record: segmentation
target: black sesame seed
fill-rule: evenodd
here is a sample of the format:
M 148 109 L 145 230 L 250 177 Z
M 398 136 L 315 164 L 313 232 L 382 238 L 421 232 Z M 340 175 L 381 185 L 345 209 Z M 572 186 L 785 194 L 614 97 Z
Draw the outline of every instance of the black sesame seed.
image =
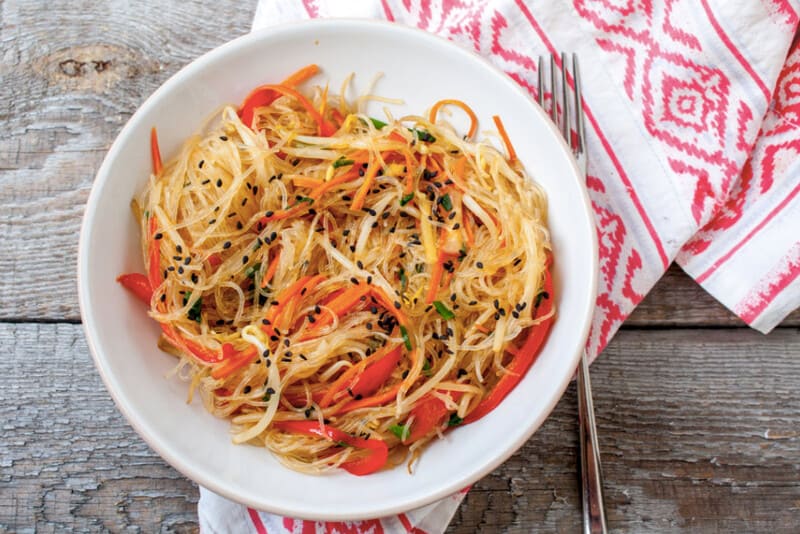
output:
M 376 306 L 372 306 L 370 309 L 370 312 L 373 314 L 377 314 L 378 312 L 378 310 Z
M 205 161 L 204 160 L 200 160 L 200 162 L 198 164 L 198 168 L 202 169 L 204 165 Z
M 256 184 L 254 187 L 253 185 L 252 192 L 255 196 L 258 192 L 259 187 Z
M 359 260 L 356 263 L 358 268 L 361 269 L 365 268 L 364 267 L 363 262 Z
M 217 187 L 221 187 L 223 182 L 221 178 L 216 181 L 216 183 Z
M 348 236 L 350 233 L 350 229 L 345 229 L 342 231 L 342 235 L 344 236 Z
M 265 212 L 265 217 L 270 218 L 268 217 L 272 217 L 274 214 L 275 213 L 271 210 L 269 210 Z
M 313 315 L 308 315 L 307 318 L 309 322 L 313 324 L 314 322 L 315 324 L 316 320 Z
M 457 373 L 457 378 L 461 378 L 463 376 L 468 374 L 466 370 L 462 368 L 460 368 Z
M 241 230 L 243 227 L 243 225 L 241 221 L 237 221 L 237 222 L 236 226 L 238 230 Z
M 173 266 L 168 266 L 167 269 L 167 271 L 171 271 L 169 272 L 175 271 L 175 267 Z
M 244 264 L 248 263 L 249 259 L 249 258 L 246 254 L 242 259 L 242 263 Z
M 160 298 L 161 302 L 165 302 L 166 300 L 166 294 L 162 294 Z
M 450 300 L 453 302 L 455 302 L 457 297 L 455 296 L 457 295 L 453 294 L 450 296 Z
M 212 224 L 216 223 L 216 219 L 214 219 L 216 218 L 212 219 L 207 223 L 210 225 L 214 225 Z
M 215 324 L 218 326 L 221 326 L 225 324 L 225 320 L 223 319 L 218 319 Z
M 478 304 L 478 301 L 474 300 L 473 300 L 469 302 L 468 305 L 473 306 Z
M 246 394 L 250 393 L 252 388 L 248 385 L 243 388 L 243 393 Z
M 505 316 L 506 314 L 506 310 L 504 308 L 500 308 L 498 311 L 501 316 Z
M 397 301 L 396 300 L 393 304 L 396 309 L 401 309 L 401 303 Z
M 453 226 L 453 230 L 458 230 L 460 227 L 460 223 L 455 223 Z
M 232 243 L 230 241 L 226 241 L 223 245 L 223 249 L 227 249 L 231 247 Z
M 184 260 L 184 265 L 189 265 L 191 261 L 191 257 L 189 256 L 187 256 Z
M 355 285 L 356 285 L 360 282 L 355 277 L 351 277 L 350 281 Z
M 494 298 L 493 305 L 495 309 L 499 309 L 499 300 Z
M 520 317 L 520 316 L 519 312 L 515 311 L 512 311 L 512 315 L 515 319 L 519 319 Z
M 283 343 L 285 347 L 289 347 L 291 342 L 290 341 L 288 338 L 285 338 L 283 342 Z
M 155 234 L 154 238 L 155 240 L 159 240 L 163 238 L 163 234 L 160 232 L 159 232 Z
M 481 263 L 480 261 L 476 263 L 476 265 L 479 269 L 483 269 L 484 266 L 482 262 Z
M 500 319 L 500 314 L 496 312 L 494 315 L 494 320 L 497 321 Z
M 227 141 L 228 139 L 228 137 L 224 135 L 220 136 L 219 139 L 223 141 Z

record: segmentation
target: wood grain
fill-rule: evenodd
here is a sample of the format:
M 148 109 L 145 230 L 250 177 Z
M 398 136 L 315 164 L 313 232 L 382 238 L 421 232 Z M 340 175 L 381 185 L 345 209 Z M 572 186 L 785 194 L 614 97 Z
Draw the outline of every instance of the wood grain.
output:
M 711 531 L 792 532 L 800 521 L 800 396 L 800 360 L 796 356 L 800 332 L 785 327 L 766 337 L 746 329 L 651 331 L 629 330 L 621 332 L 592 369 L 605 474 L 610 526 L 621 532 Z M 0 344 L 7 349 L 0 368 L 7 384 L 0 391 L 0 423 L 4 432 L 0 447 L 0 531 L 127 530 L 191 530 L 196 523 L 196 487 L 157 457 L 125 422 L 112 403 L 92 365 L 80 326 L 68 324 L 0 324 Z M 580 514 L 576 472 L 576 410 L 574 389 L 570 389 L 544 425 L 520 451 L 495 472 L 475 485 L 449 528 L 449 533 L 493 532 L 574 532 L 579 528 Z
M 7 0 L 0 3 L 2 10 L 0 32 L 0 119 L 5 127 L 0 132 L 0 251 L 0 270 L 16 283 L 0 285 L 0 319 L 73 320 L 79 319 L 75 280 L 78 235 L 83 210 L 96 171 L 115 136 L 142 101 L 174 72 L 206 51 L 249 31 L 255 2 L 205 1 L 160 2 Z

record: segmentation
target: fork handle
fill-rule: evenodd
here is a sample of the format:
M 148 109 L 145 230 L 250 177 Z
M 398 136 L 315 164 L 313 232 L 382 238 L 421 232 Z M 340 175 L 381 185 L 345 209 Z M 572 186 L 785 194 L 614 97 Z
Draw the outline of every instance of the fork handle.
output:
M 578 411 L 580 441 L 583 520 L 583 534 L 605 534 L 607 530 L 603 495 L 601 463 L 591 391 L 591 384 L 586 353 L 584 349 L 578 369 L 577 376 Z

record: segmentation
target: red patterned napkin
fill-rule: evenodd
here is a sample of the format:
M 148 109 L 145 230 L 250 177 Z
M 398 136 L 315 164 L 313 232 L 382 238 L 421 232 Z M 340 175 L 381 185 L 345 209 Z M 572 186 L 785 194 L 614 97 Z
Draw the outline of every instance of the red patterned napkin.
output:
M 597 220 L 600 248 L 600 287 L 588 348 L 592 356 L 597 355 L 674 259 L 711 294 L 754 328 L 766 333 L 800 303 L 800 55 L 800 47 L 792 45 L 798 26 L 800 3 L 796 0 L 575 0 L 570 4 L 553 0 L 530 2 L 522 0 L 260 0 L 253 28 L 316 17 L 382 18 L 431 31 L 479 52 L 535 95 L 537 56 L 562 51 L 579 53 L 585 93 L 589 163 L 588 187 Z M 204 532 L 314 533 L 331 532 L 441 532 L 447 527 L 464 493 L 400 516 L 359 522 L 331 523 L 293 520 L 251 510 L 202 489 L 198 512 Z

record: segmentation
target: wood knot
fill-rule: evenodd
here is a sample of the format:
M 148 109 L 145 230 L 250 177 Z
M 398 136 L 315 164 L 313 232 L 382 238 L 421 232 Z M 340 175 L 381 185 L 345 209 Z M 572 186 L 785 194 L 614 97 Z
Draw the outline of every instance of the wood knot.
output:
M 122 80 L 134 78 L 146 72 L 158 72 L 160 69 L 158 64 L 148 60 L 138 53 L 127 48 L 115 45 L 96 44 L 65 48 L 34 60 L 33 65 L 34 70 L 47 79 L 49 83 L 72 89 L 100 92 L 106 91 Z

